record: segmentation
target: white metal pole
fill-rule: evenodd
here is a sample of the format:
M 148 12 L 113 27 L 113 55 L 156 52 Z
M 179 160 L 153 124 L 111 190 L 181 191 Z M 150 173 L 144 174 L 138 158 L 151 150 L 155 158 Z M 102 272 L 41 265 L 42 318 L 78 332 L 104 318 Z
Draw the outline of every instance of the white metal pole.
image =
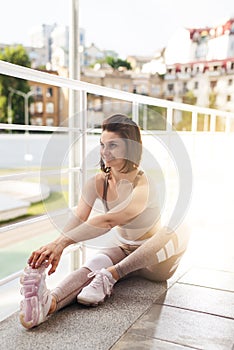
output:
M 69 131 L 69 148 L 70 146 L 69 158 L 69 206 L 71 209 L 75 206 L 78 197 L 76 191 L 79 187 L 79 184 L 77 182 L 78 176 L 72 169 L 76 168 L 81 160 L 79 156 L 76 143 L 79 136 L 74 130 L 74 128 L 80 129 L 79 112 L 79 93 L 72 89 L 70 89 L 69 94 L 69 119 L 68 124 L 69 128 L 73 129 Z M 69 40 L 69 78 L 76 80 L 80 80 L 79 40 L 79 0 L 70 0 L 70 17 Z M 71 270 L 74 270 L 79 267 L 80 261 L 79 250 L 71 253 Z

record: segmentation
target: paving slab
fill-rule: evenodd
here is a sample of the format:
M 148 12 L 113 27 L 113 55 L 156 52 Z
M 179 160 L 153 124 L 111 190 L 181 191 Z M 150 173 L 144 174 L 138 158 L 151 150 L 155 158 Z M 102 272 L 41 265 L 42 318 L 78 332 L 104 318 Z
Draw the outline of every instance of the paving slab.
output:
M 208 313 L 220 316 L 233 318 L 234 323 L 234 296 L 233 292 L 225 291 L 203 287 L 179 283 L 175 283 L 170 289 L 165 292 L 156 302 L 158 304 L 162 304 L 170 306 L 174 306 L 180 308 Z
M 25 330 L 20 324 L 18 318 L 18 313 L 16 313 L 0 323 L 0 337 L 1 341 L 0 346 L 0 350 L 31 350 L 33 347 L 41 350 L 67 350 L 83 350 L 87 349 L 94 350 L 106 350 L 111 348 L 126 331 L 144 312 L 150 308 L 160 295 L 164 293 L 167 287 L 167 283 L 156 283 L 133 277 L 122 281 L 116 285 L 114 295 L 101 306 L 94 308 L 90 308 L 75 304 L 63 309 L 50 317 L 46 322 L 31 330 Z
M 231 350 L 234 342 L 234 323 L 232 319 L 216 316 L 200 312 L 191 311 L 165 305 L 159 305 L 155 304 L 141 317 L 133 325 L 129 330 L 128 334 L 135 334 L 150 338 L 158 339 L 158 340 L 198 349 L 213 350 Z
M 214 270 L 213 269 L 191 268 L 188 272 L 181 277 L 178 282 L 201 286 L 205 287 L 212 288 L 229 291 L 234 292 L 234 272 Z
M 147 337 L 136 334 L 127 333 L 127 334 L 123 336 L 119 342 L 110 349 L 113 350 L 178 350 L 195 349 L 193 348 L 180 345 L 170 342 L 166 341 L 162 341 L 157 339 Z

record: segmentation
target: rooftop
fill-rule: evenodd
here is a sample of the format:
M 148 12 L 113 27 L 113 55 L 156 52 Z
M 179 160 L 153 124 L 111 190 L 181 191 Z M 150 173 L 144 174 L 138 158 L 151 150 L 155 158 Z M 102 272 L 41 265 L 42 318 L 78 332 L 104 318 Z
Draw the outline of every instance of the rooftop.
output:
M 190 223 L 191 237 L 189 246 L 174 276 L 166 283 L 157 283 L 135 278 L 123 280 L 116 285 L 114 295 L 101 306 L 94 308 L 89 308 L 76 304 L 67 307 L 50 317 L 46 322 L 31 330 L 25 330 L 19 322 L 18 310 L 0 323 L 1 349 L 13 350 L 17 345 L 17 350 L 23 350 L 32 349 L 36 345 L 38 349 L 70 349 L 97 349 L 101 350 L 148 349 L 233 349 L 234 341 L 234 253 L 233 249 L 234 243 L 231 199 L 222 201 L 229 186 L 218 187 L 217 196 L 222 202 L 222 212 L 215 203 L 199 214 L 200 219 L 194 219 L 193 213 L 207 205 L 200 200 L 205 187 L 197 186 L 192 205 L 188 213 L 186 221 Z M 69 264 L 65 255 L 61 264 L 61 269 L 65 269 Z M 35 234 L 39 234 L 42 226 L 34 224 Z M 56 282 L 65 276 L 59 269 Z M 17 285 L 15 289 L 17 294 L 15 300 L 20 297 Z M 214 188 L 219 184 L 213 179 Z

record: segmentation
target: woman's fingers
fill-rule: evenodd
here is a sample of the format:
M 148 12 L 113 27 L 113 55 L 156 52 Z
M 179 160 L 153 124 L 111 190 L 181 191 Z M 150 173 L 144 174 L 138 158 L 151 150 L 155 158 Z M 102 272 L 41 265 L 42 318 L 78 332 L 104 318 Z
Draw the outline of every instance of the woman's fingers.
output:
M 54 259 L 51 263 L 51 267 L 48 273 L 48 275 L 50 275 L 56 271 L 60 258 L 56 259 Z
M 49 244 L 37 250 L 32 253 L 28 260 L 29 265 L 33 268 L 38 268 L 44 263 L 46 267 L 51 266 L 49 273 L 50 274 L 54 273 L 57 267 L 60 260 L 61 256 L 63 250 L 59 249 L 56 244 Z
M 37 251 L 33 252 L 28 261 L 29 264 L 34 268 L 34 267 L 36 268 L 40 266 L 41 266 L 41 264 L 48 260 L 49 257 L 51 253 L 51 250 L 49 250 L 44 247 L 45 248 L 42 248 Z

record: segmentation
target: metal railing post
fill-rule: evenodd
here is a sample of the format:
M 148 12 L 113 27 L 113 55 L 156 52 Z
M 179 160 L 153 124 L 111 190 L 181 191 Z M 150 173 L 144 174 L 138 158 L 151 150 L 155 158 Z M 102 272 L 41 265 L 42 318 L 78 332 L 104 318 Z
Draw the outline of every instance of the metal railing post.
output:
M 79 0 L 70 0 L 70 21 L 69 44 L 69 78 L 76 80 L 80 80 L 80 73 L 79 40 L 80 42 L 79 33 Z M 77 190 L 79 187 L 76 174 L 73 169 L 77 167 L 81 160 L 77 148 L 76 144 L 77 138 L 77 132 L 73 130 L 74 131 L 69 130 L 69 144 L 70 148 L 69 157 L 69 206 L 71 210 L 77 203 L 78 196 L 77 194 Z M 79 132 L 81 122 L 80 117 L 81 103 L 79 94 L 76 90 L 70 89 L 69 94 L 69 127 L 73 128 L 77 128 Z M 79 249 L 71 253 L 71 270 L 74 270 L 80 266 L 80 258 Z
M 132 102 L 132 120 L 137 124 L 139 124 L 139 106 L 138 102 L 134 102 L 136 101 Z

